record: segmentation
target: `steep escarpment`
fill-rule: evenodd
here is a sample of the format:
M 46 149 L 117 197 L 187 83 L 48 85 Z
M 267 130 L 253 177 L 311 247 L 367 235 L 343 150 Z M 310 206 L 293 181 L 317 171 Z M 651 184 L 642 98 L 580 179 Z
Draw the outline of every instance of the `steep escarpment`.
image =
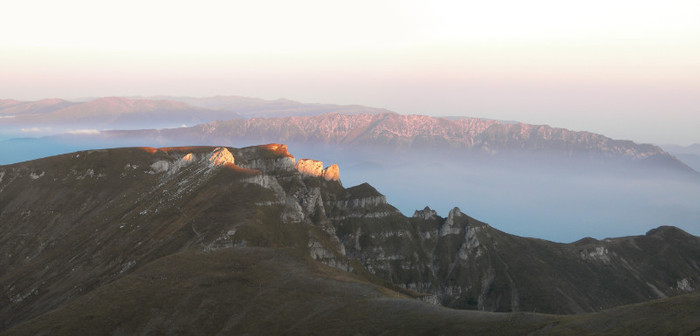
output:
M 602 240 L 586 239 L 568 245 L 508 235 L 470 217 L 456 207 L 444 219 L 428 207 L 407 218 L 387 202 L 385 197 L 368 183 L 344 189 L 339 180 L 325 176 L 330 169 L 309 160 L 315 174 L 300 166 L 284 145 L 274 144 L 245 148 L 213 147 L 133 148 L 85 151 L 0 167 L 0 282 L 5 294 L 0 299 L 1 330 L 45 325 L 72 331 L 81 323 L 75 318 L 89 313 L 96 317 L 95 330 L 130 333 L 183 332 L 191 325 L 212 327 L 212 332 L 252 329 L 274 321 L 288 329 L 273 329 L 276 334 L 305 325 L 318 325 L 349 312 L 375 312 L 391 315 L 410 305 L 414 312 L 432 312 L 425 325 L 439 325 L 439 321 L 480 321 L 482 328 L 503 319 L 484 315 L 455 315 L 412 299 L 455 308 L 488 311 L 531 311 L 555 313 L 590 312 L 619 305 L 695 292 L 700 284 L 700 239 L 673 227 L 661 227 L 641 236 Z M 523 314 L 512 330 L 536 330 L 552 318 Z M 132 314 L 134 302 L 145 299 Z
M 698 238 L 687 233 L 651 235 L 604 240 L 600 241 L 591 239 L 569 244 L 558 244 L 536 239 L 513 236 L 494 229 L 465 215 L 455 208 L 445 219 L 426 219 L 415 217 L 411 220 L 419 226 L 421 240 L 432 262 L 439 285 L 432 288 L 443 304 L 454 307 L 512 311 L 544 311 L 558 313 L 576 313 L 598 310 L 624 304 L 686 293 L 679 284 L 686 280 L 698 283 Z M 406 283 L 408 287 L 420 287 L 421 283 Z M 675 260 L 670 266 L 667 260 Z

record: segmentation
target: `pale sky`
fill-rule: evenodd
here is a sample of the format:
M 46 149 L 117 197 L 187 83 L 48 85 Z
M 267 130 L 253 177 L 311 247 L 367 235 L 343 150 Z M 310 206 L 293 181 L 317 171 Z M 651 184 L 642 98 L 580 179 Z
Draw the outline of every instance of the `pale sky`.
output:
M 22 1 L 3 2 L 0 23 L 0 98 L 30 100 L 55 97 L 69 99 L 94 96 L 171 95 L 205 96 L 237 95 L 274 99 L 282 97 L 309 103 L 359 104 L 386 108 L 403 114 L 461 115 L 528 122 L 591 131 L 640 142 L 688 144 L 700 141 L 700 1 L 437 1 L 186 1 Z

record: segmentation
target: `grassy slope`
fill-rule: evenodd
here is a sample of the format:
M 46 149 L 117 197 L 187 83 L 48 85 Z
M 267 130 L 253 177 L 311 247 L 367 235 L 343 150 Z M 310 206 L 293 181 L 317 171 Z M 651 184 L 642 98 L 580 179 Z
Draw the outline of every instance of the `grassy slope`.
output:
M 700 291 L 690 294 L 631 305 L 613 308 L 595 313 L 576 315 L 570 315 L 558 318 L 556 322 L 552 323 L 534 334 L 543 335 L 547 334 L 564 335 L 628 335 L 632 336 L 649 335 L 700 335 Z
M 453 310 L 405 298 L 399 294 L 369 283 L 354 275 L 323 266 L 307 258 L 294 249 L 258 248 L 233 248 L 204 254 L 187 251 L 162 258 L 117 281 L 102 287 L 66 305 L 10 329 L 0 335 L 49 335 L 112 334 L 116 335 L 165 334 L 243 335 L 248 334 L 325 335 L 385 334 L 390 335 L 447 335 L 458 334 L 491 335 L 555 334 L 560 335 L 655 335 L 668 334 L 690 335 L 700 333 L 700 293 L 626 306 L 589 314 L 561 316 L 525 313 L 494 313 Z
M 204 254 L 187 251 L 159 259 L 129 275 L 94 291 L 60 308 L 11 328 L 1 335 L 150 334 L 299 334 L 442 334 L 469 333 L 501 335 L 535 331 L 554 319 L 550 316 L 530 314 L 514 315 L 452 310 L 401 297 L 396 293 L 369 283 L 354 275 L 323 266 L 306 258 L 293 249 L 253 248 L 234 248 Z

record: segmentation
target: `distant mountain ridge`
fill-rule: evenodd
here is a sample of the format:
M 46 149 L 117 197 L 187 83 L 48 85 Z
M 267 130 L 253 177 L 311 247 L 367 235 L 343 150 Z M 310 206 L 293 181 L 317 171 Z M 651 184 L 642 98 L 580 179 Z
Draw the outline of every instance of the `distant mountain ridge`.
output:
M 332 112 L 347 114 L 370 113 L 385 113 L 387 110 L 354 105 L 306 104 L 286 99 L 268 100 L 234 96 L 219 96 L 202 98 L 162 96 L 164 97 L 111 97 L 91 98 L 85 101 L 75 102 L 59 99 L 47 99 L 26 102 L 14 100 L 0 100 L 0 130 L 18 128 L 43 128 L 70 129 L 85 128 L 101 130 L 106 129 L 134 129 L 176 127 L 183 125 L 193 125 L 218 120 L 226 120 L 251 116 L 271 116 L 314 115 Z
M 503 123 L 492 120 L 476 118 L 461 118 L 456 120 L 420 115 L 402 115 L 394 113 L 368 114 L 345 114 L 331 113 L 313 116 L 235 119 L 224 121 L 217 121 L 186 128 L 157 130 L 117 131 L 105 132 L 102 136 L 112 138 L 176 139 L 201 143 L 226 141 L 232 143 L 243 140 L 258 142 L 277 142 L 340 146 L 344 148 L 366 148 L 398 150 L 429 150 L 434 152 L 465 151 L 489 154 L 510 153 L 553 153 L 565 157 L 584 157 L 644 161 L 654 165 L 664 165 L 693 174 L 698 173 L 656 145 L 639 144 L 626 140 L 615 140 L 599 134 L 575 131 L 543 125 L 532 125 L 520 123 Z
M 697 171 L 700 171 L 700 144 L 696 143 L 688 146 L 668 145 L 663 145 L 662 148 L 668 152 L 675 156 L 691 167 Z
M 29 102 L 25 102 L 14 100 L 0 100 L 0 116 L 18 118 L 26 118 L 27 116 L 38 115 L 44 115 L 78 104 L 78 103 L 68 101 L 60 99 L 41 99 L 43 100 Z
M 180 101 L 131 99 L 120 97 L 107 97 L 94 99 L 86 102 L 71 102 L 63 100 L 50 99 L 33 102 L 19 102 L 5 106 L 0 106 L 0 115 L 5 116 L 0 121 L 0 127 L 10 130 L 14 127 L 30 128 L 35 127 L 44 128 L 71 129 L 87 128 L 91 129 L 140 128 L 144 126 L 151 127 L 161 127 L 165 126 L 174 127 L 184 124 L 194 124 L 219 119 L 226 119 L 238 117 L 235 113 L 214 111 L 190 105 Z
M 312 103 L 303 103 L 283 98 L 272 100 L 268 100 L 257 98 L 234 96 L 215 96 L 202 98 L 188 97 L 162 97 L 165 99 L 181 101 L 191 105 L 211 109 L 232 111 L 244 118 L 253 117 L 276 117 L 299 116 L 310 116 L 328 113 L 351 114 L 377 114 L 390 112 L 389 110 L 358 105 L 344 105 Z

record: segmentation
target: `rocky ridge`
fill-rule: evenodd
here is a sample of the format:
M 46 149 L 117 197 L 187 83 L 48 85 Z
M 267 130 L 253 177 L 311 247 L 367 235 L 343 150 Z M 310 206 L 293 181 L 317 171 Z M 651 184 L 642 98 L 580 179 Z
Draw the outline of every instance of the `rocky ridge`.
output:
M 661 227 L 642 236 L 600 240 L 586 239 L 568 245 L 508 235 L 470 217 L 455 207 L 444 219 L 428 207 L 407 218 L 387 202 L 385 197 L 367 183 L 344 189 L 340 181 L 302 171 L 284 145 L 272 144 L 238 149 L 226 147 L 133 148 L 81 152 L 0 167 L 0 224 L 0 284 L 8 294 L 0 298 L 0 315 L 11 317 L 0 326 L 1 330 L 49 312 L 151 265 L 161 258 L 189 251 L 196 254 L 237 253 L 251 248 L 299 251 L 311 264 L 319 263 L 409 296 L 449 307 L 489 311 L 533 311 L 555 313 L 595 312 L 608 307 L 695 292 L 700 283 L 700 239 L 673 227 Z M 319 165 L 309 160 L 316 173 Z

